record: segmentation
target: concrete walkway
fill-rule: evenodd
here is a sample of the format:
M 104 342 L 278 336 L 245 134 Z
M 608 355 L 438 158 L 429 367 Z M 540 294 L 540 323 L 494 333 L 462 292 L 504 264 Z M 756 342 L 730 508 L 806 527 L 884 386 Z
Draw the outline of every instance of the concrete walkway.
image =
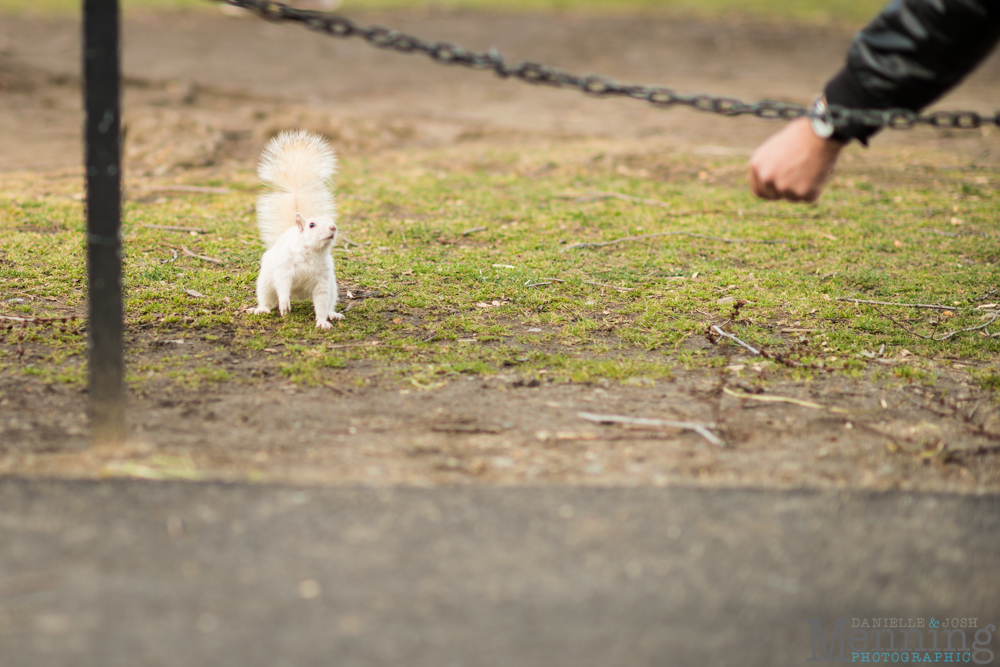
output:
M 446 487 L 421 489 L 311 488 L 127 481 L 65 482 L 0 479 L 0 662 L 4 667 L 277 666 L 387 665 L 434 666 L 791 665 L 813 658 L 813 619 L 819 619 L 826 646 L 816 654 L 824 659 L 838 618 L 977 619 L 977 629 L 1000 622 L 1000 497 L 774 492 L 680 488 L 655 489 Z M 992 632 L 975 658 L 1000 650 Z M 967 645 L 972 648 L 976 630 L 966 629 Z M 930 647 L 931 631 L 916 633 Z

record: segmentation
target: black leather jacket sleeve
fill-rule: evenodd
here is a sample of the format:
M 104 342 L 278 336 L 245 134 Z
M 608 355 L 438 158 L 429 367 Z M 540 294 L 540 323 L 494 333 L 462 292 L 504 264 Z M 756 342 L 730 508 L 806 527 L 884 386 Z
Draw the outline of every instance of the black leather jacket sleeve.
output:
M 828 103 L 859 109 L 903 108 L 918 111 L 930 104 L 959 82 L 983 60 L 1000 38 L 1000 0 L 893 0 L 877 17 L 856 36 L 849 50 L 845 67 L 828 82 L 825 92 Z M 839 128 L 834 137 L 845 141 L 856 138 L 864 142 L 878 130 L 862 125 Z

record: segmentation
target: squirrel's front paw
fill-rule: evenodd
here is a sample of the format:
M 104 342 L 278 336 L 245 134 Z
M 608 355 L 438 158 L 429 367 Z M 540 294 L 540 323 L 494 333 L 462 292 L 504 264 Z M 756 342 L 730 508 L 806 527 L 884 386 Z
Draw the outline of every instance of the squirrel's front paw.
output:
M 266 314 L 270 313 L 270 309 L 259 306 L 252 308 L 248 309 L 246 312 L 250 314 Z
M 316 324 L 317 328 L 328 330 L 332 328 L 332 325 L 328 322 L 324 320 L 317 320 Z
M 328 318 L 332 320 L 342 320 L 344 319 L 344 315 L 342 313 L 336 312 L 332 312 L 328 314 Z

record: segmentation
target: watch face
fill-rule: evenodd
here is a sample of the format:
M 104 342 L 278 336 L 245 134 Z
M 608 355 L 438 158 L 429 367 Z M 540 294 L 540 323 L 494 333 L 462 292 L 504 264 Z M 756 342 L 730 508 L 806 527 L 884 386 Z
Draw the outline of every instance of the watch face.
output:
M 832 124 L 821 118 L 812 117 L 811 120 L 812 129 L 817 136 L 824 139 L 830 138 L 834 132 L 834 128 Z
M 814 104 L 811 110 L 812 115 L 810 119 L 812 128 L 815 134 L 819 137 L 824 139 L 829 138 L 833 135 L 835 129 L 832 123 L 828 120 L 827 107 L 824 99 L 821 96 Z

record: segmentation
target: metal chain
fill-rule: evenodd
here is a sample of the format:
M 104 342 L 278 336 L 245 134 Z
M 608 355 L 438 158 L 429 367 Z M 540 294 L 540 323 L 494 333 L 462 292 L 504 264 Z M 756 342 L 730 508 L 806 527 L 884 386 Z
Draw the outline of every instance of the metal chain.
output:
M 223 0 L 226 4 L 253 11 L 263 18 L 272 21 L 298 22 L 310 29 L 341 38 L 359 37 L 375 47 L 406 53 L 423 53 L 438 63 L 493 71 L 502 78 L 516 78 L 529 83 L 564 88 L 574 88 L 591 95 L 604 97 L 617 96 L 645 101 L 659 107 L 687 106 L 698 110 L 732 117 L 750 115 L 760 118 L 790 120 L 806 116 L 822 118 L 836 126 L 859 125 L 897 129 L 908 129 L 920 124 L 941 128 L 974 129 L 986 125 L 1000 126 L 1000 111 L 990 117 L 971 111 L 939 111 L 923 115 L 907 109 L 853 109 L 831 104 L 825 114 L 816 113 L 806 106 L 769 100 L 747 103 L 734 98 L 699 94 L 681 94 L 668 87 L 626 84 L 596 75 L 577 75 L 561 69 L 531 62 L 521 62 L 511 65 L 495 48 L 485 52 L 471 51 L 452 43 L 426 41 L 414 36 L 381 26 L 361 26 L 348 18 L 333 14 L 295 8 L 274 0 Z

